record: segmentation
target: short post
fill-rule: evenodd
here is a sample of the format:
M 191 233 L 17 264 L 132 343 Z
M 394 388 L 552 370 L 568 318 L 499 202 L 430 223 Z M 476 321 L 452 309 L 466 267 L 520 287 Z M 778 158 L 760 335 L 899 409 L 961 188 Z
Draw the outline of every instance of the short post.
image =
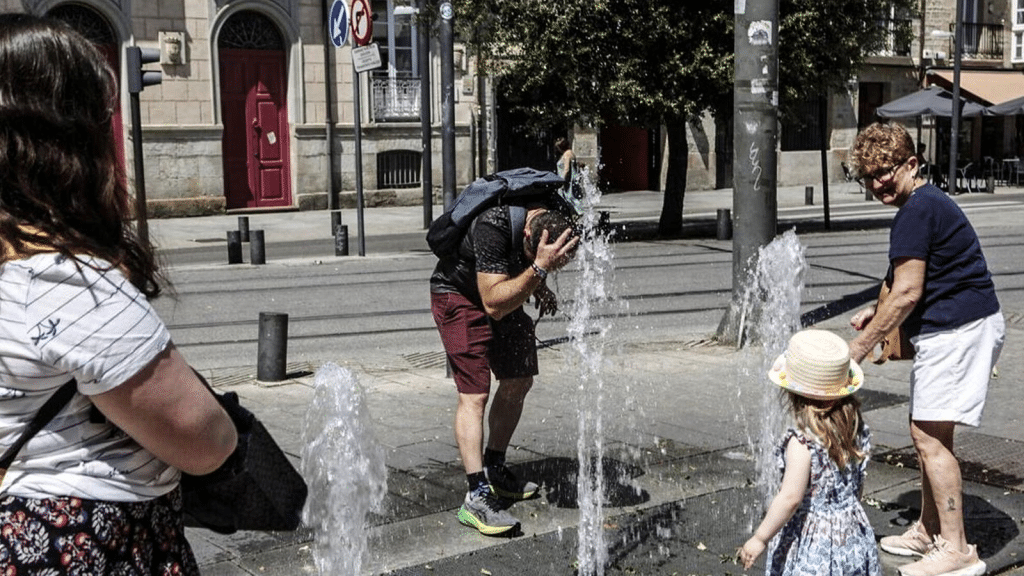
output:
M 228 264 L 238 264 L 243 262 L 241 244 L 241 238 L 240 231 L 227 231 Z
M 266 258 L 264 236 L 264 231 L 261 229 L 251 231 L 250 256 L 250 262 L 254 265 L 262 265 L 266 263 Z
M 717 234 L 716 236 L 718 240 L 730 240 L 732 236 L 731 214 L 729 209 L 717 209 Z
M 335 229 L 335 256 L 345 256 L 349 255 L 348 232 L 348 225 L 338 225 Z
M 249 220 L 247 216 L 238 216 L 238 229 L 240 233 L 240 238 L 242 242 L 249 242 L 250 240 Z
M 813 205 L 814 201 L 813 200 L 814 190 L 814 186 L 805 186 L 805 205 Z
M 986 178 L 986 184 L 985 191 L 989 193 L 994 193 L 995 189 L 995 177 L 992 175 L 988 175 Z
M 332 210 L 331 213 L 331 228 L 330 228 L 332 235 L 336 233 L 337 229 L 342 223 L 342 215 L 341 210 Z
M 864 187 L 865 195 L 865 199 L 866 201 L 870 201 L 874 199 L 871 190 L 866 186 Z
M 286 379 L 287 335 L 288 314 L 283 313 L 261 312 L 259 315 L 257 381 L 271 382 L 280 381 Z

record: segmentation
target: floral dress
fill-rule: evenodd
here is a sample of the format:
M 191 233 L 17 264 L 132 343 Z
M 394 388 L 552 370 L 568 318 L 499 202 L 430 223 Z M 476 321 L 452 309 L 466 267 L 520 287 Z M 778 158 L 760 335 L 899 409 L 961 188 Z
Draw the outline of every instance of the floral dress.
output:
M 843 470 L 830 458 L 825 448 L 810 435 L 790 427 L 775 451 L 775 459 L 780 469 L 785 470 L 785 449 L 790 440 L 798 441 L 809 449 L 811 458 L 810 481 L 801 505 L 780 532 L 770 543 L 766 563 L 766 575 L 771 576 L 882 576 L 874 533 L 859 499 L 867 461 L 850 464 Z M 861 450 L 868 452 L 870 448 L 870 434 L 865 424 L 858 434 L 858 443 Z

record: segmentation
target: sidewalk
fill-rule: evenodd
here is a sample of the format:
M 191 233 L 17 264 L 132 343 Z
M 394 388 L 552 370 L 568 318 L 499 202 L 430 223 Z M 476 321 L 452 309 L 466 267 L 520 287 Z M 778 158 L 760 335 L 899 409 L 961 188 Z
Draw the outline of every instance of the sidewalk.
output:
M 749 424 L 760 405 L 761 379 L 748 376 L 761 361 L 755 352 L 716 346 L 704 339 L 714 326 L 686 326 L 675 341 L 606 346 L 600 406 L 587 406 L 567 361 L 567 345 L 541 350 L 542 373 L 531 395 L 508 457 L 517 471 L 544 480 L 540 498 L 516 504 L 510 511 L 523 522 L 524 536 L 512 539 L 490 539 L 460 525 L 455 518 L 465 481 L 450 428 L 454 404 L 442 354 L 413 360 L 397 357 L 391 363 L 366 365 L 353 358 L 343 361 L 365 391 L 377 438 L 387 451 L 388 490 L 383 513 L 372 518 L 363 574 L 478 576 L 573 574 L 579 513 L 575 506 L 576 414 L 587 407 L 609 418 L 603 423 L 607 473 L 604 533 L 612 562 L 606 574 L 739 574 L 742 569 L 727 560 L 759 521 Z M 997 379 L 992 382 L 984 427 L 958 432 L 957 443 L 964 457 L 967 533 L 994 575 L 1024 564 L 1024 497 L 1024 428 L 1021 424 L 1019 385 L 1024 379 L 1024 326 L 1017 301 Z M 902 532 L 916 509 L 920 493 L 907 428 L 907 363 L 866 367 L 870 384 L 860 393 L 875 444 L 865 492 L 865 507 L 878 536 Z M 229 536 L 188 529 L 204 576 L 315 574 L 309 530 L 292 533 L 240 533 Z M 213 385 L 238 392 L 244 404 L 258 414 L 288 454 L 300 453 L 302 424 L 313 393 L 315 365 L 289 366 L 294 378 L 268 386 L 232 368 L 208 373 Z M 187 248 L 224 240 L 226 230 L 237 229 L 237 215 L 150 221 L 151 235 L 163 249 Z M 250 229 L 264 228 L 268 238 L 299 240 L 329 237 L 329 215 L 324 211 L 250 215 Z M 612 222 L 656 222 L 661 206 L 661 192 L 632 192 L 606 196 L 600 208 L 610 210 Z M 364 215 L 367 235 L 422 234 L 422 207 L 368 208 Z M 684 211 L 689 221 L 714 219 L 716 210 L 732 208 L 731 190 L 687 192 Z M 859 188 L 841 184 L 830 187 L 831 206 L 854 204 L 869 206 Z M 803 186 L 778 190 L 779 215 L 806 207 Z M 354 242 L 356 214 L 346 209 L 342 217 Z M 905 560 L 881 554 L 888 576 Z M 840 330 L 846 321 L 840 317 L 821 322 L 820 327 Z M 816 190 L 813 209 L 821 210 L 820 190 Z M 764 573 L 760 562 L 749 574 Z

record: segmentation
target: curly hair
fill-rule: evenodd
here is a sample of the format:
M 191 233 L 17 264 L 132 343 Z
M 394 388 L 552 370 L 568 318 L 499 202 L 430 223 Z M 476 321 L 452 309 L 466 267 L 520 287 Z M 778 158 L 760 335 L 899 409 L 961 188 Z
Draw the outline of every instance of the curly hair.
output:
M 861 174 L 865 174 L 868 170 L 891 166 L 902 162 L 915 155 L 916 149 L 913 139 L 905 127 L 897 123 L 883 123 L 875 122 L 866 127 L 856 136 L 852 150 L 852 160 L 855 170 Z
M 826 449 L 830 457 L 842 469 L 851 463 L 863 461 L 868 455 L 857 447 L 857 436 L 862 428 L 863 422 L 860 411 L 860 401 L 852 394 L 834 402 L 824 402 L 803 397 L 789 391 L 788 396 L 796 425 L 802 430 L 812 433 Z
M 101 258 L 124 272 L 130 281 L 148 297 L 158 296 L 163 279 L 158 270 L 152 245 L 142 242 L 126 219 L 132 214 L 132 204 L 116 150 L 113 129 L 113 109 L 117 104 L 117 78 L 95 46 L 68 26 L 57 21 L 24 14 L 0 14 L 0 236 L 0 263 L 52 250 L 81 262 L 83 255 Z

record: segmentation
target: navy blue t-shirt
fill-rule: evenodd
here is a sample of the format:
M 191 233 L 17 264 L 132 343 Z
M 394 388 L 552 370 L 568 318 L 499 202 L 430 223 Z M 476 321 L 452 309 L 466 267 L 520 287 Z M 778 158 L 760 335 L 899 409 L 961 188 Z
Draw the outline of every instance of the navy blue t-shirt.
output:
M 926 184 L 915 191 L 895 215 L 891 228 L 889 255 L 890 263 L 899 258 L 914 258 L 926 261 L 925 283 L 922 299 L 902 325 L 910 336 L 952 329 L 972 321 L 986 317 L 999 311 L 999 305 L 991 276 L 976 233 L 965 215 L 956 203 L 934 185 Z M 892 277 L 892 263 L 888 274 Z

